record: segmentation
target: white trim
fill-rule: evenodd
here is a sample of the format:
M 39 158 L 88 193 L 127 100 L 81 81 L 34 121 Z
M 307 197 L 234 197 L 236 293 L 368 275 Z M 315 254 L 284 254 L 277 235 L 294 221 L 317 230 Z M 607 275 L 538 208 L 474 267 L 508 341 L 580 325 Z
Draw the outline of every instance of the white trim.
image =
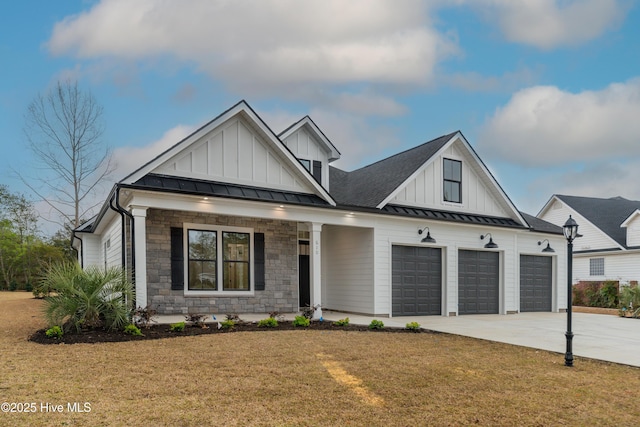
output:
M 628 218 L 622 223 L 620 227 L 622 228 L 626 228 L 635 218 L 635 217 L 640 215 L 640 209 L 636 209 Z
M 306 116 L 278 135 L 279 138 L 283 141 L 303 127 L 307 127 L 329 154 L 328 159 L 330 163 L 340 158 L 340 153 L 337 149 L 315 124 L 309 116 Z
M 253 228 L 238 227 L 219 225 L 192 223 L 183 223 L 183 246 L 185 255 L 184 258 L 184 293 L 185 297 L 203 296 L 212 297 L 210 296 L 227 297 L 239 296 L 244 297 L 255 295 L 254 271 L 254 243 L 253 245 L 254 232 Z M 189 290 L 189 281 L 188 234 L 189 230 L 216 231 L 216 282 L 218 290 L 213 291 Z M 249 291 L 244 291 L 240 290 L 236 291 L 225 291 L 223 288 L 224 284 L 223 273 L 223 243 L 222 232 L 228 232 L 249 233 Z

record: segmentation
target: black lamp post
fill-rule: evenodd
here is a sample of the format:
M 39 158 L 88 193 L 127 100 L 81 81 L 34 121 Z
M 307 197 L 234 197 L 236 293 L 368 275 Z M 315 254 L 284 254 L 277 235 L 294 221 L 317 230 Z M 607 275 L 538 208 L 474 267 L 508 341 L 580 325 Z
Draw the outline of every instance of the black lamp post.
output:
M 572 263 L 573 241 L 578 235 L 578 225 L 570 214 L 570 216 L 563 226 L 563 233 L 568 242 L 567 263 L 567 268 L 568 272 L 567 277 L 567 330 L 565 334 L 566 341 L 565 366 L 569 367 L 573 366 L 572 339 L 573 339 L 572 326 Z

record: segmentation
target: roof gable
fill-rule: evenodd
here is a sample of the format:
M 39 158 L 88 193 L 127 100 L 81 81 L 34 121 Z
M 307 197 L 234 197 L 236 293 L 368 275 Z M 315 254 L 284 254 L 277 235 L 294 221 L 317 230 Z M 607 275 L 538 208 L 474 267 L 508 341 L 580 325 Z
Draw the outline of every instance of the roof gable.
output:
M 336 205 L 334 199 L 311 175 L 246 102 L 241 101 L 121 181 L 122 184 L 134 184 L 149 173 L 156 174 L 267 188 L 304 193 L 316 194 L 332 205 Z
M 330 162 L 340 159 L 341 154 L 333 144 L 320 129 L 311 118 L 307 115 L 281 132 L 278 136 L 282 142 L 286 140 L 297 132 L 301 130 L 308 132 L 317 144 L 327 153 L 328 161 Z
M 484 215 L 503 216 L 511 218 L 523 225 L 527 225 L 526 221 L 510 200 L 460 132 L 455 132 L 440 137 L 416 147 L 352 172 L 345 172 L 335 168 L 331 170 L 332 188 L 333 195 L 339 203 L 365 206 L 380 209 L 389 204 L 407 205 L 412 207 L 476 213 Z M 441 166 L 438 161 L 448 149 L 456 151 L 469 166 L 469 170 L 483 186 L 483 194 L 473 193 L 473 207 L 469 208 L 470 198 L 466 205 L 458 206 L 441 203 L 441 176 L 433 172 Z M 480 208 L 480 197 L 484 206 L 491 206 L 491 209 Z M 424 195 L 434 198 L 432 202 L 425 200 Z M 419 186 L 422 196 L 416 196 L 416 190 Z M 408 192 L 413 192 L 413 196 L 408 196 Z

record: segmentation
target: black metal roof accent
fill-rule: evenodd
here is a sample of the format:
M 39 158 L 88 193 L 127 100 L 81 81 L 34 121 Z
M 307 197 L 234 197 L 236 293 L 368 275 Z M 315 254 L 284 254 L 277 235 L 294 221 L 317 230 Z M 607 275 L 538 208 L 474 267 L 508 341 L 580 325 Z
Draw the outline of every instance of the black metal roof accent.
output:
M 298 193 L 218 182 L 155 174 L 147 174 L 133 184 L 125 187 L 137 189 L 157 190 L 195 195 L 223 197 L 280 203 L 285 203 L 315 206 L 331 206 L 326 201 L 314 194 Z
M 490 226 L 528 229 L 528 227 L 522 225 L 513 219 L 505 217 L 496 217 L 481 215 L 429 209 L 408 207 L 396 205 L 386 205 L 380 211 L 384 213 L 396 215 L 440 220 Z

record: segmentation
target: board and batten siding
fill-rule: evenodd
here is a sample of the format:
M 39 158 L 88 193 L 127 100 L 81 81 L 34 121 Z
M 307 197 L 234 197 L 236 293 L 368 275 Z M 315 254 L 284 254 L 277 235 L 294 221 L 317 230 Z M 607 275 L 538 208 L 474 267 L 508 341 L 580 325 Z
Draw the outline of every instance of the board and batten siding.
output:
M 497 193 L 494 186 L 486 178 L 482 170 L 478 168 L 477 163 L 464 151 L 458 148 L 453 144 L 439 156 L 430 162 L 410 181 L 400 191 L 390 203 L 410 206 L 469 213 L 475 213 L 496 216 L 510 216 L 511 212 L 505 205 L 502 196 Z M 443 158 L 462 161 L 462 204 L 443 202 Z
M 321 162 L 322 166 L 322 181 L 321 183 L 324 188 L 329 189 L 329 169 L 328 165 L 329 161 L 329 154 L 316 139 L 305 127 L 302 127 L 282 141 L 296 157 L 296 158 L 308 160 Z
M 323 307 L 335 310 L 367 314 L 374 314 L 374 235 L 373 230 L 368 228 L 343 227 L 324 225 L 322 231 L 322 246 L 323 268 L 322 281 Z
M 313 193 L 312 189 L 303 182 L 299 171 L 294 170 L 283 156 L 266 141 L 250 128 L 244 119 L 236 118 L 225 123 L 210 132 L 181 152 L 177 154 L 157 168 L 152 172 L 198 179 L 209 179 L 232 183 L 300 192 Z

